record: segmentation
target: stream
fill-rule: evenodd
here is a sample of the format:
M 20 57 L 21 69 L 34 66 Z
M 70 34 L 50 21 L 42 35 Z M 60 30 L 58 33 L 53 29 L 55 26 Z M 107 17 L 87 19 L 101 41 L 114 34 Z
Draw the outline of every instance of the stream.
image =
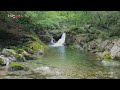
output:
M 30 68 L 30 70 L 26 71 L 23 70 L 19 71 L 15 71 L 7 72 L 7 74 L 3 74 L 5 73 L 4 71 L 2 75 L 0 75 L 0 78 L 7 79 L 118 79 L 120 78 L 120 74 L 119 69 L 120 71 L 120 66 L 115 64 L 108 65 L 105 63 L 100 62 L 102 61 L 96 60 L 96 56 L 94 54 L 83 51 L 81 51 L 78 49 L 72 49 L 68 47 L 62 46 L 60 47 L 51 47 L 47 50 L 45 54 L 39 57 L 41 59 L 37 60 L 32 60 L 25 62 L 23 62 L 24 65 Z M 2 68 L 0 71 L 2 74 Z

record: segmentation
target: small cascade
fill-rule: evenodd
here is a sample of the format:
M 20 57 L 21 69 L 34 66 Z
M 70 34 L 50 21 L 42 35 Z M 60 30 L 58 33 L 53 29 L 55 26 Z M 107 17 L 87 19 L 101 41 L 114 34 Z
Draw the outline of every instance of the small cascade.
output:
M 63 33 L 61 37 L 56 43 L 52 40 L 54 40 L 52 37 L 51 41 L 52 45 L 50 46 L 56 47 L 63 46 L 65 42 L 66 34 L 67 33 Z

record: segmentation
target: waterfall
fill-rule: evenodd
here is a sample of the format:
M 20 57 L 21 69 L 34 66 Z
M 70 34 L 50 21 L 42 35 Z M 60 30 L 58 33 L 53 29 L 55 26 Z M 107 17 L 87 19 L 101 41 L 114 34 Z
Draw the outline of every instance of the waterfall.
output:
M 67 33 L 63 33 L 60 39 L 55 43 L 54 44 L 53 39 L 52 37 L 51 41 L 53 45 L 50 45 L 54 47 L 63 46 L 65 42 L 66 34 Z

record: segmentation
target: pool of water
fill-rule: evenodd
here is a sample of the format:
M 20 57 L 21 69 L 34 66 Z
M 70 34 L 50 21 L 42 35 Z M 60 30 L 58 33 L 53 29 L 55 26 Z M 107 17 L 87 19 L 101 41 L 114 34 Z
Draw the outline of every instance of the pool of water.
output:
M 119 69 L 120 71 L 120 66 L 115 64 L 112 63 L 114 62 L 104 62 L 97 60 L 96 61 L 96 57 L 94 54 L 83 51 L 81 51 L 78 49 L 72 49 L 68 47 L 63 46 L 61 47 L 51 47 L 46 51 L 44 55 L 40 56 L 40 59 L 38 60 L 29 61 L 22 63 L 31 69 L 29 70 L 31 71 L 18 71 L 10 72 L 3 78 L 24 78 L 47 79 L 116 79 L 120 78 L 120 74 Z M 118 62 L 117 63 L 118 65 Z
M 67 74 L 65 75 L 70 77 L 68 78 L 87 78 L 85 79 L 94 78 L 102 78 L 100 79 L 109 78 L 120 78 L 120 74 L 119 71 L 120 67 L 116 65 L 111 65 L 113 64 L 106 66 L 108 65 L 106 65 L 100 61 L 96 60 L 96 56 L 94 54 L 83 51 L 81 51 L 78 49 L 72 49 L 68 47 L 64 47 L 64 46 L 62 47 L 52 47 L 47 51 L 45 55 L 41 57 L 42 62 L 48 65 L 49 66 L 56 67 L 64 70 L 64 74 Z

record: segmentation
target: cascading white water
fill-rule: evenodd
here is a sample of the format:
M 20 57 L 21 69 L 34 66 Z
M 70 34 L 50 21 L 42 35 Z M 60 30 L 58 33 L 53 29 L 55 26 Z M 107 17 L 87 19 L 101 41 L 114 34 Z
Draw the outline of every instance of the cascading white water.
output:
M 65 42 L 66 34 L 67 33 L 63 33 L 60 39 L 55 43 L 54 44 L 53 39 L 52 37 L 52 41 L 51 39 L 53 45 L 50 46 L 56 47 L 63 46 Z

